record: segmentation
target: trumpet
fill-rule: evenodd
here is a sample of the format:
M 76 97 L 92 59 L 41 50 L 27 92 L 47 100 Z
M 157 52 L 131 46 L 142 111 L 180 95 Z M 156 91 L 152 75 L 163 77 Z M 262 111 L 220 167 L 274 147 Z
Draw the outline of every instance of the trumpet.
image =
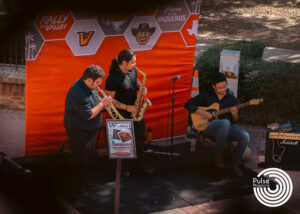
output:
M 114 119 L 123 119 L 125 118 L 121 115 L 113 104 L 109 105 L 111 106 L 105 107 L 105 108 L 113 120 Z M 98 93 L 97 94 L 98 98 L 100 101 L 101 103 L 102 98 L 100 95 L 104 96 L 103 97 L 107 97 L 104 91 L 98 87 L 97 89 Z

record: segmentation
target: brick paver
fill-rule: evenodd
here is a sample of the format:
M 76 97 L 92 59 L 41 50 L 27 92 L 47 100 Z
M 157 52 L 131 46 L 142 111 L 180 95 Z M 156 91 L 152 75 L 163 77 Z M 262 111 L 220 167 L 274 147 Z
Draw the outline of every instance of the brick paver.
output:
M 17 110 L 1 109 L 0 107 L 0 152 L 2 152 L 11 157 L 22 157 L 24 156 L 25 148 L 25 111 L 21 110 Z

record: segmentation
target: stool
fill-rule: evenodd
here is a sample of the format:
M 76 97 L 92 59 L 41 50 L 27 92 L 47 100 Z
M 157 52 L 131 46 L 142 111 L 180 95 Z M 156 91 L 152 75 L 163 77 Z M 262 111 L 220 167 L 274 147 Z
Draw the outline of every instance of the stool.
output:
M 216 144 L 215 137 L 213 137 L 204 133 L 205 132 L 198 132 L 198 143 L 208 148 L 209 148 L 211 155 L 211 159 L 213 156 L 213 154 L 215 150 Z M 229 140 L 228 140 L 225 145 L 224 152 L 224 157 L 226 160 L 231 159 L 233 154 L 234 154 L 234 148 L 235 150 L 233 143 L 235 141 Z

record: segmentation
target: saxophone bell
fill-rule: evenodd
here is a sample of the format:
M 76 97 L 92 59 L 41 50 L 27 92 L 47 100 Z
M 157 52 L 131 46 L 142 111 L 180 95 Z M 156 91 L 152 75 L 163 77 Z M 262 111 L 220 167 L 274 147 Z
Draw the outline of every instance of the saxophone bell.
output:
M 137 98 L 135 101 L 134 106 L 138 108 L 137 112 L 131 115 L 134 121 L 139 121 L 143 119 L 145 112 L 147 108 L 147 107 L 152 105 L 151 101 L 149 99 L 145 98 L 144 97 L 142 93 L 145 87 L 146 74 L 138 69 L 139 68 L 135 67 L 137 71 L 143 75 L 143 79 L 141 83 L 141 85 L 138 92 Z

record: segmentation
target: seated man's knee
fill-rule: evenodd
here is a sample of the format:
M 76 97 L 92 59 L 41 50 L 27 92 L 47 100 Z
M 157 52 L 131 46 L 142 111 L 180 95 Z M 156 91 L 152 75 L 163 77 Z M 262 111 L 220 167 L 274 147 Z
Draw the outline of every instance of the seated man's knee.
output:
M 241 138 L 240 142 L 246 145 L 247 146 L 250 140 L 250 136 L 248 132 L 244 131 L 241 136 Z
M 222 119 L 222 121 L 221 119 L 219 123 L 220 127 L 219 125 L 220 129 L 221 129 L 225 131 L 225 130 L 229 130 L 231 125 L 231 122 L 227 119 Z

